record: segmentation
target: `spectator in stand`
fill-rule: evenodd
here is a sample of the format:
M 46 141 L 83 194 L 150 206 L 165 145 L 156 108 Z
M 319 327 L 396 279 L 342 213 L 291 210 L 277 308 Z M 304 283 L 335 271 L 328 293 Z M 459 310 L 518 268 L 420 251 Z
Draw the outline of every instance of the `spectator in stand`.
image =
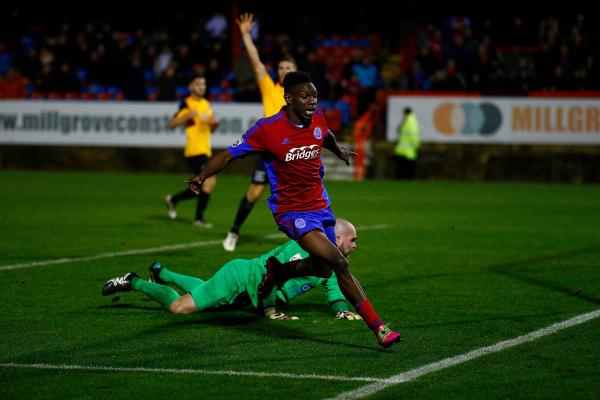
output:
M 228 26 L 228 22 L 225 16 L 221 13 L 217 12 L 218 13 L 213 14 L 206 24 L 205 29 L 212 39 L 216 39 L 220 37 L 227 30 Z
M 376 92 L 380 85 L 379 78 L 379 71 L 373 56 L 370 52 L 364 52 L 360 51 L 358 58 L 359 61 L 354 63 L 351 68 L 352 73 L 356 76 L 363 90 L 359 98 L 359 114 L 365 112 L 370 105 L 375 100 Z
M 157 96 L 157 100 L 162 101 L 172 101 L 176 99 L 177 84 L 175 79 L 176 75 L 176 69 L 175 65 L 171 64 L 166 69 L 156 82 L 156 86 L 158 94 Z
M 327 82 L 328 96 L 330 98 L 336 99 L 340 97 L 341 88 L 340 84 L 343 80 L 344 69 L 345 65 L 348 61 L 347 59 L 339 59 L 332 56 L 325 56 L 325 81 Z
M 164 45 L 161 50 L 156 59 L 154 63 L 153 69 L 156 76 L 161 76 L 170 66 L 173 59 L 173 54 L 169 45 Z
M 6 32 L 0 41 L 0 75 L 14 65 L 26 79 L 39 86 L 34 90 L 63 89 L 64 79 L 60 77 L 61 66 L 67 63 L 80 78 L 82 85 L 116 86 L 123 89 L 131 83 L 127 80 L 132 55 L 138 53 L 143 72 L 150 72 L 157 66 L 157 74 L 148 73 L 145 80 L 152 81 L 158 78 L 172 62 L 176 61 L 178 82 L 186 82 L 192 75 L 193 64 L 200 63 L 208 67 L 209 81 L 216 85 L 233 68 L 229 43 L 227 17 L 217 12 L 205 23 L 184 12 L 164 15 L 166 21 L 173 15 L 175 23 L 168 31 L 148 19 L 140 18 L 137 26 L 131 21 L 125 31 L 116 30 L 115 19 L 110 16 L 82 24 L 67 22 L 50 13 L 33 22 L 24 12 L 17 24 L 12 13 L 5 13 L 0 16 L 0 24 Z M 420 68 L 430 77 L 452 57 L 467 83 L 466 90 L 475 90 L 490 94 L 522 94 L 530 84 L 522 85 L 525 78 L 519 64 L 520 57 L 530 56 L 536 84 L 541 90 L 581 90 L 600 89 L 600 70 L 599 37 L 593 29 L 594 21 L 588 20 L 582 15 L 535 18 L 532 14 L 508 17 L 501 13 L 485 19 L 479 18 L 473 20 L 463 15 L 454 15 L 437 24 L 430 23 L 418 34 L 416 43 L 408 42 L 400 52 L 410 64 L 416 58 L 421 67 L 409 72 L 409 87 L 417 90 L 428 89 Z M 270 32 L 266 36 L 263 58 L 266 65 L 273 65 L 283 54 L 294 53 L 301 66 L 312 52 L 323 65 L 314 65 L 312 74 L 323 98 L 337 98 L 340 90 L 344 92 L 352 75 L 351 67 L 363 68 L 363 56 L 356 54 L 351 63 L 346 61 L 339 36 L 322 55 L 311 45 L 316 37 L 316 29 L 323 24 L 319 21 L 312 26 L 294 34 L 294 42 L 289 36 Z M 363 28 L 379 28 L 370 16 L 352 29 L 357 33 Z M 309 16 L 301 12 L 292 30 L 310 18 L 319 20 L 322 16 Z M 364 100 L 373 94 L 371 90 L 363 88 L 362 108 L 369 102 Z M 397 51 L 384 46 L 380 55 L 386 55 Z M 343 22 L 335 20 L 330 23 L 332 32 Z M 362 71 L 353 71 L 364 85 Z M 75 13 L 68 19 L 75 21 L 83 15 Z M 49 75 L 48 63 L 59 77 Z M 340 80 L 339 69 L 348 63 Z M 379 73 L 383 64 L 373 63 Z M 385 46 L 392 46 L 391 40 L 382 42 Z M 409 46 L 416 45 L 417 55 Z M 351 46 L 366 49 L 364 45 Z M 251 33 L 256 40 L 257 31 Z
M 428 83 L 427 76 L 419 61 L 415 59 L 412 64 L 411 69 L 409 74 L 408 85 L 408 90 L 424 90 Z
M 21 99 L 27 96 L 26 88 L 27 84 L 27 79 L 23 77 L 17 69 L 11 66 L 5 76 L 0 75 L 0 99 Z
M 3 75 L 7 73 L 13 64 L 13 57 L 10 52 L 7 51 L 6 46 L 4 42 L 0 42 L 0 75 Z
M 448 59 L 446 67 L 446 82 L 447 90 L 452 91 L 461 91 L 465 90 L 466 86 L 466 81 L 464 77 L 457 67 L 454 59 Z
M 62 62 L 56 78 L 58 91 L 64 94 L 71 92 L 79 92 L 81 88 L 80 82 L 71 68 L 70 64 L 67 62 Z
M 129 100 L 147 100 L 146 89 L 145 71 L 142 67 L 140 54 L 136 53 L 131 58 L 126 74 L 126 82 L 123 88 L 124 95 Z
M 431 53 L 429 47 L 425 46 L 421 46 L 418 50 L 418 54 L 416 59 L 419 63 L 420 67 L 425 75 L 428 76 L 434 73 L 438 64 L 438 63 Z
M 518 68 L 515 77 L 513 78 L 514 84 L 514 93 L 517 94 L 526 95 L 531 91 L 538 89 L 538 85 L 534 75 L 533 76 L 531 65 L 528 59 L 522 56 L 518 60 Z
M 31 78 L 36 76 L 39 72 L 41 66 L 39 59 L 39 52 L 36 47 L 32 47 L 27 50 L 23 56 L 18 58 L 16 62 L 18 68 L 24 76 Z
M 236 89 L 235 100 L 241 102 L 261 102 L 261 100 L 253 69 L 250 63 L 248 56 L 246 52 L 242 52 L 236 62 L 233 70 L 235 77 L 235 87 Z
M 186 44 L 182 44 L 177 47 L 177 50 L 174 59 L 177 66 L 178 72 L 178 76 L 179 80 L 184 81 L 188 81 L 192 75 L 193 61 L 190 55 L 190 47 Z
M 52 64 L 48 63 L 42 66 L 41 74 L 37 77 L 35 82 L 37 90 L 47 93 L 57 91 L 59 90 L 59 88 L 57 80 L 57 76 Z
M 489 77 L 489 92 L 493 94 L 497 94 L 504 95 L 510 93 L 510 86 L 511 82 L 498 58 L 491 61 L 491 73 Z

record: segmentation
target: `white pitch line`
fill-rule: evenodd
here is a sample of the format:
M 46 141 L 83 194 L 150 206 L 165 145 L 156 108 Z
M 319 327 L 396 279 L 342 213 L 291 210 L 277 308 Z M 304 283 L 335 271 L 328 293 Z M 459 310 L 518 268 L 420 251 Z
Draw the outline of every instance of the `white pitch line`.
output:
M 103 253 L 91 256 L 73 257 L 64 258 L 49 260 L 44 260 L 26 263 L 8 265 L 0 266 L 0 272 L 4 271 L 29 268 L 33 267 L 89 261 L 101 259 L 135 255 L 153 253 L 164 251 L 170 251 L 186 249 L 190 248 L 203 247 L 222 244 L 222 239 L 202 242 L 194 242 L 182 244 L 177 244 L 154 247 L 142 249 L 138 249 L 116 252 Z M 361 231 L 383 229 L 390 227 L 392 225 L 384 224 L 369 225 L 356 228 Z M 278 233 L 264 236 L 265 239 L 275 239 L 284 237 L 283 233 Z
M 533 341 L 540 338 L 557 332 L 586 322 L 596 318 L 600 317 L 600 309 L 560 322 L 515 338 L 507 340 L 488 346 L 476 349 L 466 353 L 453 357 L 447 358 L 437 362 L 431 363 L 409 371 L 395 375 L 378 382 L 361 387 L 357 389 L 339 394 L 328 400 L 356 399 L 360 399 L 395 385 L 412 381 L 422 376 L 448 368 L 492 353 L 500 352 L 509 348 Z
M 68 370 L 91 371 L 120 372 L 158 373 L 179 374 L 212 375 L 231 376 L 242 376 L 272 378 L 303 379 L 325 380 L 332 381 L 349 381 L 372 382 L 382 381 L 384 379 L 369 377 L 356 377 L 329 375 L 303 374 L 278 373 L 243 371 L 226 371 L 212 370 L 190 369 L 158 368 L 128 367 L 95 366 L 91 365 L 40 364 L 0 363 L 0 367 L 7 368 L 41 369 L 46 370 Z

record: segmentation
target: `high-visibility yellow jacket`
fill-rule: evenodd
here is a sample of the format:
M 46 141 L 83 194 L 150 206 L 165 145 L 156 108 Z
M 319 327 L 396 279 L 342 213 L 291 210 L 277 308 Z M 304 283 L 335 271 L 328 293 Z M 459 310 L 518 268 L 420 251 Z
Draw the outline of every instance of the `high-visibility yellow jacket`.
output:
M 398 129 L 398 140 L 394 150 L 394 154 L 400 156 L 404 157 L 410 160 L 416 160 L 419 146 L 420 146 L 420 127 L 417 119 L 414 113 L 408 113 L 405 117 Z

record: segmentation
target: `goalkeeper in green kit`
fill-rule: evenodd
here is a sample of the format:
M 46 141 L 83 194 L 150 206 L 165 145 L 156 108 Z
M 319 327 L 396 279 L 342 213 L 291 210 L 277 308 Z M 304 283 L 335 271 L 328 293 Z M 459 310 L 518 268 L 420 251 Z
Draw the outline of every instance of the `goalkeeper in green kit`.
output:
M 288 302 L 317 286 L 324 286 L 330 308 L 337 319 L 357 320 L 362 318 L 357 314 L 352 312 L 339 288 L 335 274 L 328 279 L 316 277 L 301 277 L 290 279 L 280 287 L 276 287 L 261 303 L 258 294 L 258 288 L 266 272 L 265 264 L 267 259 L 273 256 L 283 263 L 308 257 L 307 253 L 294 241 L 290 241 L 255 259 L 236 259 L 224 264 L 208 281 L 174 272 L 157 262 L 150 265 L 150 281 L 143 280 L 136 272 L 130 272 L 120 277 L 113 278 L 106 282 L 102 289 L 102 295 L 106 296 L 132 290 L 142 292 L 162 305 L 165 309 L 174 314 L 190 314 L 209 309 L 236 309 L 250 306 L 263 311 L 266 317 L 272 319 L 298 319 L 277 311 L 275 305 Z M 348 220 L 338 219 L 335 226 L 336 244 L 342 254 L 346 257 L 356 249 L 356 230 Z M 173 284 L 187 294 L 181 295 L 167 284 Z

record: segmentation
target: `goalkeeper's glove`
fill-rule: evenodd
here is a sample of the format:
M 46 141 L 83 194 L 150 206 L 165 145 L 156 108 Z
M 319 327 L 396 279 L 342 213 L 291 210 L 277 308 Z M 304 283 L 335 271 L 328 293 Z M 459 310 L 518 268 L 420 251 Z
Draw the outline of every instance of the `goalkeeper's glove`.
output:
M 362 318 L 359 314 L 344 310 L 342 310 L 337 313 L 335 318 L 339 320 L 341 319 L 354 320 L 362 320 Z
M 289 316 L 281 312 L 278 312 L 275 307 L 269 307 L 264 310 L 264 316 L 272 320 L 298 320 L 299 318 L 295 316 Z

